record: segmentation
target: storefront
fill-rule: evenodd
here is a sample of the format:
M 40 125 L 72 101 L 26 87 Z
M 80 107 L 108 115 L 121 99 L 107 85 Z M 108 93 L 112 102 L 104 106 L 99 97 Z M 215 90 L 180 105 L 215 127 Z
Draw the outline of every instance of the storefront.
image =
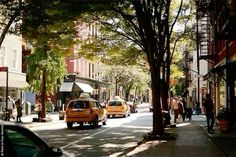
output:
M 61 85 L 58 90 L 58 94 L 59 104 L 64 105 L 69 101 L 67 100 L 78 98 L 81 93 L 84 92 L 90 94 L 90 96 L 100 101 L 105 101 L 108 96 L 109 93 L 108 88 L 109 84 L 105 82 L 100 81 L 87 78 L 77 77 L 79 76 L 73 75 L 68 75 L 68 76 Z
M 219 64 L 216 65 L 212 71 L 214 76 L 215 76 L 215 91 L 216 99 L 215 97 L 216 107 L 216 111 L 218 114 L 219 109 L 223 107 L 227 109 L 229 112 L 231 116 L 233 124 L 234 123 L 236 123 L 236 70 L 234 69 L 236 66 L 236 55 L 235 55 L 231 57 L 226 61 L 226 59 L 222 60 Z
M 7 96 L 10 95 L 13 100 L 17 100 L 17 98 L 21 97 L 23 101 L 25 101 L 23 95 L 25 90 L 28 85 L 28 83 L 26 81 L 26 74 L 20 73 L 8 72 L 8 78 L 6 72 L 0 72 L 0 95 L 1 101 L 3 101 L 5 102 Z M 8 87 L 8 91 L 6 91 L 6 86 Z

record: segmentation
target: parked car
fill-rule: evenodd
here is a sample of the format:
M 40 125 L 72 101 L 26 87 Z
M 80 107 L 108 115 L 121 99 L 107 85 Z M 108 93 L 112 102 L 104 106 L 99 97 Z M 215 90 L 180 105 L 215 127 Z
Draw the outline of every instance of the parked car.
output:
M 130 112 L 133 113 L 137 113 L 138 112 L 137 105 L 137 104 L 131 101 L 127 101 L 127 105 L 128 104 L 130 108 Z
M 125 117 L 130 116 L 130 107 L 126 102 L 126 101 L 117 96 L 116 96 L 114 100 L 112 100 L 108 101 L 108 103 L 106 107 L 107 111 L 107 113 L 108 117 L 113 116 L 121 116 Z
M 82 126 L 87 123 L 94 126 L 95 127 L 97 127 L 99 122 L 102 122 L 104 126 L 105 124 L 106 126 L 107 118 L 107 113 L 105 107 L 102 107 L 100 103 L 96 100 L 91 98 L 87 95 L 81 94 L 80 98 L 78 99 L 69 101 L 65 113 L 65 119 L 68 128 L 72 128 L 73 126 L 73 124 L 77 123 L 81 125 L 79 126 Z
M 55 148 L 50 146 L 41 138 L 35 133 L 24 127 L 19 125 L 13 124 L 8 122 L 0 121 L 1 125 L 0 126 L 1 137 L 0 135 L 1 147 L 1 156 L 8 157 L 34 157 L 32 156 L 43 157 L 47 156 L 54 157 L 58 157 L 63 155 L 63 151 L 59 148 Z

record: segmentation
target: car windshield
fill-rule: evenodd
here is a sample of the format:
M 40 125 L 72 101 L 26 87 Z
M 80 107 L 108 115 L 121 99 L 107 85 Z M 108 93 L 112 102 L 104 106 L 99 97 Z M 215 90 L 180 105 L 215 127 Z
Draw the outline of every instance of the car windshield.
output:
M 70 102 L 70 103 L 68 108 L 73 109 L 85 109 L 89 108 L 89 102 L 87 101 L 74 101 Z
M 111 101 L 107 104 L 110 106 L 122 106 L 122 102 L 120 101 Z

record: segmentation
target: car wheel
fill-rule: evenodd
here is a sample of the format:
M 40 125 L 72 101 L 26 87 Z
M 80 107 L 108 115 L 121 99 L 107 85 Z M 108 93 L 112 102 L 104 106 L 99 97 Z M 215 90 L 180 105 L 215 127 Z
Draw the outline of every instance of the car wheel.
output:
M 108 120 L 104 120 L 102 124 L 105 125 L 108 123 L 106 121 Z
M 81 122 L 79 124 L 82 128 L 84 123 L 82 122 Z
M 70 129 L 72 128 L 73 124 L 72 122 L 67 122 L 67 128 Z
M 97 116 L 94 122 L 93 121 L 93 126 L 96 127 L 98 127 L 98 118 Z
M 107 117 L 109 116 L 105 116 L 102 124 L 105 125 L 107 124 Z

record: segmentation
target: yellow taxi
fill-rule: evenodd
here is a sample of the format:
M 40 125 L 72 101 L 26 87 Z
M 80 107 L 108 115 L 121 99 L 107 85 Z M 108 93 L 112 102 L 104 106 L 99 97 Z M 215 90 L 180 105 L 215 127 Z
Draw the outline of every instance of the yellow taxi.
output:
M 127 104 L 125 100 L 122 99 L 118 96 L 116 96 L 114 100 L 112 100 L 108 101 L 108 103 L 106 107 L 107 112 L 107 116 L 109 117 L 114 116 L 121 116 L 125 117 L 130 116 L 130 108 L 128 104 Z
M 105 107 L 102 107 L 100 103 L 96 100 L 91 98 L 87 95 L 85 95 L 82 93 L 80 97 L 78 99 L 69 101 L 65 113 L 65 118 L 64 116 L 65 121 L 67 124 L 67 126 L 69 129 L 73 127 L 73 124 L 78 124 L 81 126 L 83 126 L 85 124 L 89 124 L 95 126 L 93 127 L 97 127 L 99 122 L 102 122 L 104 126 L 105 124 L 106 126 L 107 118 L 107 113 Z

